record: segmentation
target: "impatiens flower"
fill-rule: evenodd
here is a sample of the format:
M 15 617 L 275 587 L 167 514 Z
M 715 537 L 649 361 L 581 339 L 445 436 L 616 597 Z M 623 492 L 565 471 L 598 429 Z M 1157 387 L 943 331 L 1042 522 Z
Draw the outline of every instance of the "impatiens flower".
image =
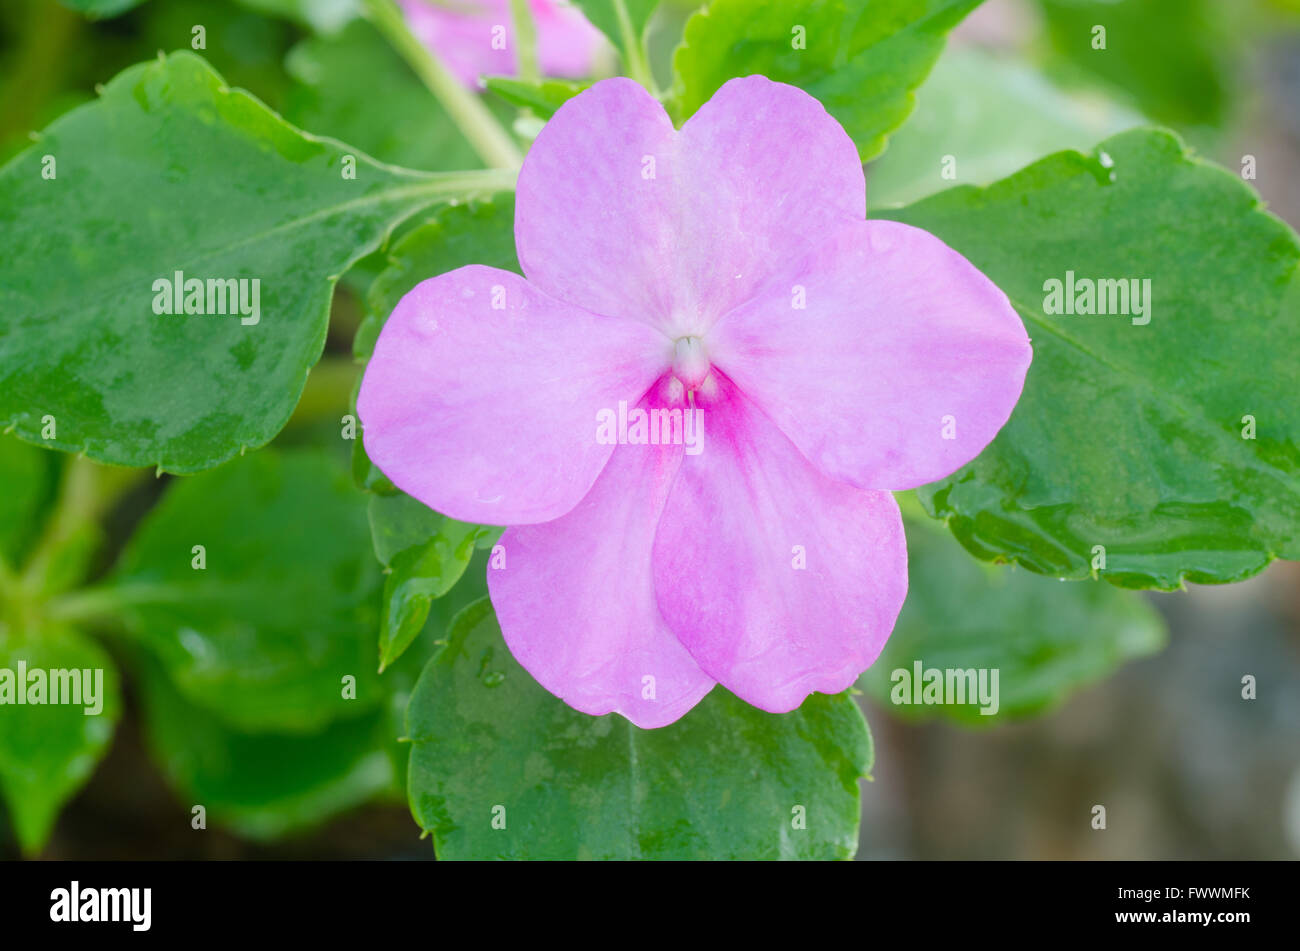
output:
M 364 378 L 358 405 L 369 457 L 404 491 L 451 518 L 511 526 L 501 538 L 503 564 L 488 569 L 489 591 L 509 649 L 544 687 L 587 714 L 619 712 L 643 728 L 673 723 L 718 683 L 768 712 L 790 711 L 812 691 L 842 692 L 876 659 L 893 627 L 907 590 L 907 557 L 899 510 L 891 493 L 940 479 L 977 455 L 1010 417 L 1032 356 L 1025 330 L 1003 293 L 964 258 L 925 231 L 894 222 L 865 220 L 865 178 L 853 143 L 817 100 L 796 88 L 753 76 L 727 83 L 678 131 L 655 99 L 630 79 L 607 79 L 565 104 L 542 130 L 518 175 L 515 238 L 525 276 L 473 265 L 424 281 L 402 299 L 385 324 Z
M 480 76 L 517 75 L 518 67 L 515 33 L 509 0 L 398 0 L 410 29 L 419 40 L 437 53 L 440 59 L 463 84 L 471 88 L 480 88 Z M 590 74 L 603 41 L 601 34 L 574 6 L 554 0 L 527 0 L 536 29 L 538 66 L 544 75 L 563 77 L 582 77 Z

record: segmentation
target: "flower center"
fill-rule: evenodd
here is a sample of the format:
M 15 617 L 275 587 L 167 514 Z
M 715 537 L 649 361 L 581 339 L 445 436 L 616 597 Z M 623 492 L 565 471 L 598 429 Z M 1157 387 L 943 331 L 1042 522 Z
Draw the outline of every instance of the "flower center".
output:
M 672 369 L 673 376 L 689 391 L 699 388 L 709 374 L 710 366 L 700 338 L 693 336 L 683 336 L 674 341 L 674 353 Z

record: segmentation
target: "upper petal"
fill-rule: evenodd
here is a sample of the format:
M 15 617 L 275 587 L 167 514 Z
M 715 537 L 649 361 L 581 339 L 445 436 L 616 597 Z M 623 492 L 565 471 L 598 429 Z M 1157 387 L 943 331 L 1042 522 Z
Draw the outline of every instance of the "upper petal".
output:
M 663 369 L 666 341 L 643 324 L 593 315 L 548 297 L 511 272 L 471 265 L 423 282 L 402 298 L 382 329 L 361 385 L 357 403 L 368 456 L 399 488 L 440 512 L 464 521 L 511 525 L 547 521 L 569 511 L 585 495 L 610 456 L 613 447 L 597 443 L 597 414 L 622 400 L 637 401 Z
M 829 476 L 865 488 L 902 490 L 942 478 L 977 456 L 1007 421 L 1020 395 L 1032 352 L 1024 326 L 1003 292 L 961 255 L 924 230 L 893 222 L 872 220 L 848 224 L 717 324 L 705 342 L 711 358 L 775 422 L 813 463 Z
M 813 690 L 831 694 L 846 689 L 876 658 L 892 630 L 907 591 L 907 554 L 899 510 L 890 493 L 860 490 L 831 480 L 816 470 L 766 417 L 723 377 L 718 400 L 705 409 L 704 451 L 684 460 L 661 517 L 653 551 L 656 594 L 663 617 L 703 670 L 749 703 L 773 712 L 791 711 Z
M 857 150 L 845 132 L 815 99 L 797 88 L 754 76 L 729 81 L 677 133 L 660 104 L 638 84 L 628 79 L 603 80 L 562 106 L 538 136 L 521 169 L 517 189 L 516 238 L 521 265 L 530 279 L 553 295 L 593 311 L 648 321 L 673 337 L 699 333 L 753 293 L 793 255 L 801 254 L 828 230 L 865 214 L 865 186 Z
M 515 235 L 520 263 L 529 280 L 548 293 L 594 312 L 663 324 L 662 316 L 670 311 L 674 281 L 675 130 L 659 102 L 634 81 L 620 78 L 601 81 L 564 104 L 543 128 L 526 156 L 517 181 Z
M 823 240 L 827 232 L 866 215 L 865 181 L 858 150 L 842 127 L 815 97 L 798 88 L 756 75 L 729 80 L 686 122 L 681 131 L 682 178 L 693 192 L 681 221 L 684 277 L 700 310 L 700 324 L 687 330 L 701 332 L 734 307 L 750 298 L 794 257 L 801 257 Z
M 651 568 L 651 546 L 664 499 L 682 458 L 682 446 L 620 445 L 588 495 L 568 514 L 547 524 L 510 528 L 502 537 L 504 565 L 488 570 L 489 590 L 510 652 L 542 685 L 580 711 L 596 715 L 617 711 L 642 728 L 660 727 L 678 719 L 706 695 L 715 682 L 702 672 L 665 623 L 655 601 Z

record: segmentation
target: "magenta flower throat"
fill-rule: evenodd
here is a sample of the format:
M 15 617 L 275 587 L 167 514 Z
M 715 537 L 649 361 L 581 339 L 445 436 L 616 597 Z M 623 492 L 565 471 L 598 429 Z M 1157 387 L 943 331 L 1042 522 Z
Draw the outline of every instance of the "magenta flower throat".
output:
M 565 104 L 542 130 L 518 175 L 515 238 L 524 275 L 473 265 L 424 281 L 400 301 L 378 339 L 357 400 L 366 451 L 400 489 L 454 519 L 505 526 L 502 566 L 487 570 L 490 595 L 510 651 L 544 687 L 586 714 L 618 712 L 643 728 L 679 719 L 717 683 L 768 712 L 792 711 L 810 693 L 846 690 L 884 647 L 907 593 L 907 554 L 899 510 L 891 493 L 943 478 L 976 456 L 1007 421 L 1020 394 L 1032 352 L 1023 325 L 1003 293 L 968 261 L 927 232 L 895 222 L 866 220 L 865 180 L 855 145 L 818 101 L 796 88 L 753 76 L 728 82 L 679 131 L 644 88 L 627 79 L 607 79 Z

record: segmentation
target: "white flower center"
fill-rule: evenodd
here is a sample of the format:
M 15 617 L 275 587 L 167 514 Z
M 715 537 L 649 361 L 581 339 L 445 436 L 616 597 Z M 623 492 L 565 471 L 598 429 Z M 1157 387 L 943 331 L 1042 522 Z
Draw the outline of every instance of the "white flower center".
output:
M 677 339 L 674 343 L 674 352 L 672 372 L 688 392 L 699 388 L 709 374 L 710 364 L 706 355 L 700 337 L 685 336 Z

